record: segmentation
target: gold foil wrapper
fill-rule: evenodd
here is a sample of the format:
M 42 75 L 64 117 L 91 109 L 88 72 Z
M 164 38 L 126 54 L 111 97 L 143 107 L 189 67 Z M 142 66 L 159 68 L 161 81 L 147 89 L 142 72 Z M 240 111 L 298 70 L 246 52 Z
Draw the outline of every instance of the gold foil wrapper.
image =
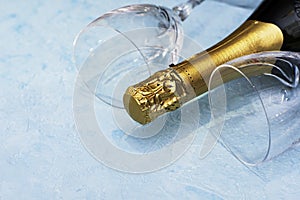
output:
M 148 123 L 152 121 L 159 116 L 167 112 L 175 110 L 179 108 L 182 104 L 196 96 L 194 91 L 189 82 L 184 81 L 178 73 L 174 69 L 170 68 L 165 70 L 157 72 L 151 76 L 147 79 L 133 86 L 129 87 L 124 95 L 123 100 L 125 107 L 127 111 L 133 119 L 142 124 Z
M 199 53 L 184 61 L 165 70 L 157 72 L 145 80 L 128 88 L 125 93 L 123 99 L 126 110 L 131 117 L 136 121 L 142 124 L 146 124 L 152 121 L 164 113 L 175 110 L 185 103 L 207 91 L 207 82 L 212 71 L 218 66 L 238 57 L 263 51 L 280 50 L 283 43 L 283 35 L 281 31 L 276 25 L 257 21 L 248 20 L 234 32 L 222 41 L 204 52 Z M 239 77 L 228 74 L 226 81 L 229 81 Z M 254 74 L 265 73 L 266 72 L 258 72 Z

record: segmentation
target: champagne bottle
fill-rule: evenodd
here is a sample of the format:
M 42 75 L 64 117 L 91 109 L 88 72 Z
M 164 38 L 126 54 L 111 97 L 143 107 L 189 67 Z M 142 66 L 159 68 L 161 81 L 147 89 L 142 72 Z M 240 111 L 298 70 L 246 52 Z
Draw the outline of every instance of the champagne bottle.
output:
M 293 51 L 300 51 L 300 0 L 265 0 L 249 18 L 246 22 L 242 24 L 239 28 L 223 40 L 205 51 L 201 52 L 178 64 L 174 65 L 170 65 L 168 69 L 157 72 L 145 80 L 128 88 L 123 97 L 123 102 L 126 110 L 131 117 L 136 121 L 142 124 L 146 124 L 152 121 L 164 113 L 175 110 L 185 103 L 202 94 L 208 91 L 207 82 L 214 68 L 231 60 L 241 56 L 264 51 L 286 50 Z M 260 67 L 253 74 L 267 73 L 265 71 L 261 71 Z M 232 80 L 238 77 L 233 77 L 229 74 L 227 79 Z

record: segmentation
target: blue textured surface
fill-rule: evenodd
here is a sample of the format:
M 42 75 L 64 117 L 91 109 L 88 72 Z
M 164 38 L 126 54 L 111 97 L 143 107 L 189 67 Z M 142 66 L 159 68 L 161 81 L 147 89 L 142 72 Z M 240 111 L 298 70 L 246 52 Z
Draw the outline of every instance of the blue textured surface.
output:
M 114 8 L 133 3 L 145 3 L 146 1 L 119 1 L 110 2 L 86 0 L 54 1 L 31 0 L 29 1 L 2 1 L 0 9 L 0 50 L 0 128 L 0 199 L 147 199 L 272 199 L 276 198 L 295 199 L 300 196 L 300 148 L 296 147 L 257 168 L 247 168 L 235 159 L 218 144 L 214 150 L 206 159 L 200 160 L 198 156 L 202 139 L 200 134 L 186 154 L 171 166 L 153 173 L 136 175 L 118 172 L 104 166 L 92 158 L 82 145 L 76 130 L 73 118 L 72 103 L 73 87 L 77 72 L 71 60 L 72 48 L 72 42 L 78 31 L 94 18 Z M 204 47 L 208 47 L 224 37 L 240 24 L 251 12 L 255 6 L 255 1 L 244 8 L 215 1 L 208 1 L 201 5 L 184 24 L 185 33 L 196 40 Z M 157 3 L 167 6 L 175 5 L 181 1 L 147 1 L 149 3 Z M 205 123 L 197 132 L 201 133 L 207 132 Z

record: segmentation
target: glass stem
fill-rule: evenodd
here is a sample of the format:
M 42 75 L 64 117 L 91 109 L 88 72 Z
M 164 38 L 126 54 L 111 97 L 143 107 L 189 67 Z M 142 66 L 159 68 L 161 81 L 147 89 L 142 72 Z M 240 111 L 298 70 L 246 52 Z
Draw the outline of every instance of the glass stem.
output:
M 182 21 L 184 21 L 190 14 L 194 7 L 195 7 L 203 2 L 205 0 L 189 0 L 185 3 L 183 3 L 178 5 L 174 7 L 173 6 L 173 11 L 179 16 Z

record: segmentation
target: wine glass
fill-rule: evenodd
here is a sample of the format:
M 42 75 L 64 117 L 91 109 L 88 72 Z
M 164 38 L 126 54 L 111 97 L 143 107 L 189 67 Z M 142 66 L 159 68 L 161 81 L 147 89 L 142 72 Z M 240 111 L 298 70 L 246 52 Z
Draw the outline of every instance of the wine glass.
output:
M 217 139 L 237 158 L 246 165 L 257 165 L 278 155 L 294 145 L 300 142 L 299 126 L 300 107 L 299 94 L 300 96 L 299 79 L 300 53 L 290 52 L 263 52 L 238 58 L 216 68 L 211 75 L 209 83 L 209 98 L 212 112 L 211 131 L 213 135 Z M 239 78 L 233 81 L 227 82 L 228 73 Z
M 82 76 L 88 88 L 93 88 L 97 85 L 95 93 L 98 99 L 113 107 L 123 109 L 122 96 L 127 87 L 144 79 L 156 71 L 169 66 L 167 65 L 178 62 L 178 54 L 181 49 L 183 42 L 183 30 L 181 22 L 187 18 L 194 7 L 200 4 L 204 0 L 190 0 L 187 2 L 176 6 L 172 9 L 160 6 L 148 4 L 139 4 L 126 6 L 116 9 L 104 14 L 87 25 L 76 37 L 74 41 L 74 60 L 77 68 L 79 69 L 83 66 L 90 68 L 88 73 Z M 134 74 L 139 75 L 129 77 L 125 74 Z M 151 65 L 151 63 L 160 63 L 160 66 Z M 98 60 L 92 64 L 89 60 Z M 95 68 L 97 68 L 97 74 L 95 74 Z M 117 89 L 120 92 L 112 92 Z M 96 79 L 99 75 L 101 77 Z

